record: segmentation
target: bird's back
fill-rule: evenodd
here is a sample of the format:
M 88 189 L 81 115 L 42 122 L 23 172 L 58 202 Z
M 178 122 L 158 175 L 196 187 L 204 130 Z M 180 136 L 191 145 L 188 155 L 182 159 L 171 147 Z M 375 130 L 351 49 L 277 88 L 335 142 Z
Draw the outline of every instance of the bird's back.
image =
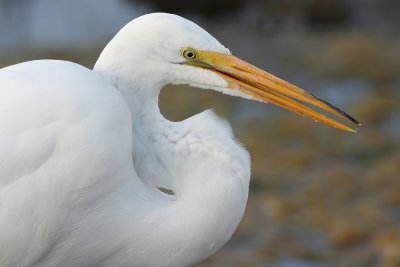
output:
M 125 175 L 119 175 L 130 163 L 131 122 L 129 112 L 124 101 L 113 86 L 93 72 L 76 64 L 60 61 L 33 61 L 9 67 L 0 70 L 0 266 L 31 266 L 35 263 L 46 261 L 46 256 L 61 246 L 69 246 L 59 241 L 64 239 L 68 232 L 72 233 L 75 229 L 70 229 L 82 214 L 87 214 L 95 203 L 99 203 L 114 187 L 124 183 Z

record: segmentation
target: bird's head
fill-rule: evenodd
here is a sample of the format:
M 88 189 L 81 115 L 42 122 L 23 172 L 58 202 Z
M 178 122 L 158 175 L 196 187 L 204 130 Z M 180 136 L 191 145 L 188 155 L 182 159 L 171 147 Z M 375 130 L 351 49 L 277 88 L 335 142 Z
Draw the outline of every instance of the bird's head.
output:
M 319 98 L 232 55 L 231 52 L 206 31 L 194 23 L 179 16 L 165 13 L 152 13 L 137 18 L 124 27 L 108 45 L 100 57 L 96 67 L 100 69 L 105 65 L 120 73 L 124 73 L 137 83 L 147 88 L 160 88 L 168 84 L 187 84 L 206 89 L 212 89 L 227 94 L 274 104 L 298 114 L 303 115 L 336 128 L 348 131 L 355 131 L 355 130 L 309 107 L 309 105 L 341 118 L 346 119 L 356 124 L 360 124 L 357 120 L 338 108 Z

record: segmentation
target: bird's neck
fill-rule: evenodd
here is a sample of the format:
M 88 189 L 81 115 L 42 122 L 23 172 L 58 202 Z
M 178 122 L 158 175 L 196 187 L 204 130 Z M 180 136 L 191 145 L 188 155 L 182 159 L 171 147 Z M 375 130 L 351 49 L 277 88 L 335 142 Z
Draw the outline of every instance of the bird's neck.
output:
M 245 153 L 244 159 L 229 158 L 230 150 L 215 154 L 202 144 L 202 140 L 196 139 L 203 134 L 195 129 L 190 129 L 181 123 L 174 123 L 165 119 L 159 111 L 158 98 L 162 85 L 141 83 L 139 77 L 133 82 L 129 80 L 125 81 L 120 77 L 110 76 L 111 80 L 125 98 L 131 112 L 133 136 L 133 157 L 135 170 L 142 181 L 151 186 L 171 189 L 175 192 L 174 200 L 167 204 L 171 213 L 165 218 L 159 218 L 160 226 L 155 228 L 161 231 L 157 237 L 165 236 L 165 244 L 160 244 L 162 251 L 174 251 L 175 255 L 166 254 L 165 257 L 170 259 L 171 264 L 165 266 L 187 266 L 197 263 L 213 253 L 229 240 L 241 219 L 243 215 L 247 199 L 249 175 L 244 170 L 244 175 L 237 176 L 237 169 L 248 168 L 249 163 L 246 152 L 235 144 L 232 148 L 232 155 Z M 207 121 L 206 117 L 198 123 Z M 233 138 L 228 134 L 227 139 Z M 214 140 L 217 145 L 219 140 Z M 193 145 L 198 148 L 192 149 Z
M 137 72 L 126 70 L 121 67 L 109 67 L 108 56 L 104 60 L 101 56 L 94 69 L 97 72 L 108 79 L 119 90 L 126 101 L 131 113 L 133 138 L 132 143 L 132 153 L 135 170 L 143 182 L 151 186 L 169 189 L 176 191 L 176 186 L 180 185 L 179 180 L 175 184 L 172 182 L 178 178 L 170 173 L 173 167 L 166 163 L 165 155 L 170 155 L 169 151 L 174 148 L 169 142 L 178 129 L 177 124 L 166 119 L 160 112 L 158 104 L 158 97 L 163 85 L 162 81 L 157 81 L 144 74 L 139 65 L 135 69 L 142 71 Z

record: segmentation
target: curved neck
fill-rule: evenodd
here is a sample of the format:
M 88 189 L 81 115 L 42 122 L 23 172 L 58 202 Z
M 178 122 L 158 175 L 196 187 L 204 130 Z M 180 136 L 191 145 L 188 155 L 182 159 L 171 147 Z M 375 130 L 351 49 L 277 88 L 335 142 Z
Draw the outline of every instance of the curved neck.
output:
M 118 66 L 115 62 L 110 62 L 100 57 L 93 70 L 99 73 L 110 81 L 119 90 L 126 101 L 131 113 L 133 138 L 132 141 L 132 156 L 136 172 L 142 181 L 147 184 L 154 187 L 161 187 L 169 189 L 173 189 L 171 181 L 172 176 L 168 175 L 170 169 L 163 162 L 161 158 L 162 153 L 161 149 L 169 149 L 163 147 L 164 142 L 157 146 L 155 145 L 155 141 L 163 141 L 171 135 L 170 131 L 173 127 L 173 123 L 164 118 L 160 112 L 158 104 L 158 96 L 164 84 L 154 79 L 146 79 L 142 77 L 148 77 L 138 65 L 135 69 L 141 71 L 131 71 L 127 69 L 116 67 L 110 68 L 110 64 Z
M 224 159 L 230 155 L 221 154 L 209 156 L 192 149 L 190 143 L 194 137 L 198 138 L 201 134 L 186 126 L 191 124 L 174 123 L 165 119 L 159 111 L 158 102 L 158 96 L 163 84 L 142 82 L 140 72 L 129 75 L 96 64 L 95 71 L 100 73 L 111 81 L 118 89 L 124 97 L 131 111 L 133 136 L 133 158 L 135 170 L 142 181 L 151 186 L 172 189 L 175 194 L 175 200 L 168 203 L 170 214 L 158 215 L 163 217 L 156 220 L 159 224 L 154 230 L 156 235 L 153 243 L 158 243 L 160 236 L 164 237 L 164 243 L 153 248 L 166 252 L 163 258 L 169 258 L 171 263 L 166 266 L 185 266 L 195 264 L 213 253 L 229 240 L 241 219 L 243 215 L 248 193 L 248 177 L 238 177 L 232 167 L 236 162 Z M 232 150 L 238 150 L 243 153 L 242 148 L 234 146 Z M 230 140 L 229 134 L 226 138 Z

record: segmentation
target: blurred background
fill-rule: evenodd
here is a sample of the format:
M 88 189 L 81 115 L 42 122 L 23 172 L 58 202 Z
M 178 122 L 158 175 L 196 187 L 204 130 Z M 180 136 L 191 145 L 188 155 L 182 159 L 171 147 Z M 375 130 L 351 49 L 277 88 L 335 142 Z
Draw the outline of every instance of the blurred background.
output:
M 249 200 L 245 216 L 234 236 L 226 246 L 199 267 L 220 266 L 327 267 L 367 267 L 371 266 L 400 267 L 400 0 L 249 0 L 203 0 L 199 1 L 151 0 L 0 0 L 0 67 L 29 60 L 47 58 L 68 60 L 92 67 L 102 49 L 122 26 L 139 15 L 156 11 L 164 11 L 182 15 L 196 22 L 217 38 L 237 56 L 297 85 L 344 109 L 363 123 L 358 133 L 342 132 L 272 106 L 220 95 L 209 91 L 180 86 L 164 89 L 159 100 L 162 111 L 170 120 L 180 120 L 206 109 L 215 108 L 216 112 L 230 121 L 238 139 L 247 147 L 252 157 L 252 176 Z

